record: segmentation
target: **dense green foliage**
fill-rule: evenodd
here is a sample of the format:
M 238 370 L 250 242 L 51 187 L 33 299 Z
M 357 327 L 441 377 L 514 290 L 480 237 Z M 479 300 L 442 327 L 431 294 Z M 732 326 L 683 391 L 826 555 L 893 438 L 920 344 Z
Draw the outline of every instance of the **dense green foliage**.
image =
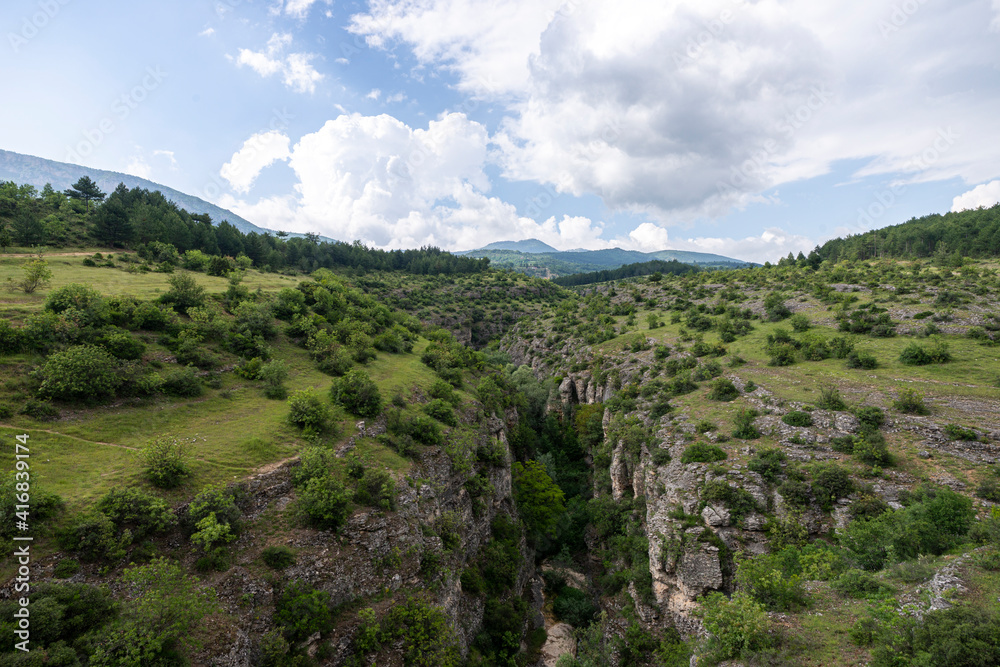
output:
M 566 287 L 577 286 L 643 276 L 660 274 L 679 275 L 699 270 L 696 266 L 679 262 L 675 260 L 666 261 L 662 260 L 654 260 L 647 262 L 628 264 L 615 269 L 602 270 L 589 273 L 579 273 L 553 278 L 553 283 Z

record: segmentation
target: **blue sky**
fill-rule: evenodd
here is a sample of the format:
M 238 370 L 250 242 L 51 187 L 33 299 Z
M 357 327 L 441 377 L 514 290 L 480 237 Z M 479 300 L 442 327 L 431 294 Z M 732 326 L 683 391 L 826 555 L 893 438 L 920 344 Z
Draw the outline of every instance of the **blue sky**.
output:
M 632 1 L 626 10 L 611 0 L 249 0 L 83 3 L 78 0 L 13 0 L 0 5 L 0 71 L 8 86 L 0 114 L 0 148 L 142 176 L 228 207 L 263 227 L 321 234 L 386 247 L 438 246 L 465 250 L 498 240 L 535 237 L 560 248 L 688 249 L 762 261 L 810 248 L 828 238 L 905 221 L 914 216 L 995 203 L 1000 195 L 1000 0 L 853 0 L 835 3 L 794 3 L 778 0 Z

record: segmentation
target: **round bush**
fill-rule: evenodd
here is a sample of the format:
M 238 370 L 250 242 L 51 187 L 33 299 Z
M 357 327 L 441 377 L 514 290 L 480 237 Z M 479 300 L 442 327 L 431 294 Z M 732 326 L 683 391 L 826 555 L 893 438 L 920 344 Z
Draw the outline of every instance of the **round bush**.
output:
M 796 427 L 807 427 L 812 426 L 813 422 L 811 415 L 807 412 L 803 411 L 791 411 L 782 417 L 782 420 L 785 424 Z
M 179 397 L 195 397 L 200 396 L 203 392 L 203 386 L 194 368 L 190 366 L 185 366 L 174 371 L 163 377 L 160 387 L 163 392 L 169 395 Z
M 289 410 L 288 421 L 308 433 L 318 433 L 327 429 L 331 418 L 330 408 L 316 395 L 306 390 L 301 390 L 293 393 L 288 400 Z
M 720 377 L 713 380 L 708 397 L 710 400 L 725 401 L 731 401 L 739 396 L 739 392 L 733 382 L 727 378 Z
M 123 331 L 108 333 L 98 340 L 98 345 L 106 350 L 116 358 L 124 360 L 137 360 L 141 358 L 145 351 L 146 347 L 144 343 L 127 332 Z
M 381 413 L 383 406 L 383 401 L 377 386 L 365 372 L 360 370 L 353 370 L 348 372 L 341 378 L 334 381 L 331 390 L 331 396 L 334 402 L 342 406 L 349 412 L 361 417 L 374 417 Z
M 308 522 L 316 528 L 337 530 L 345 523 L 350 503 L 350 494 L 341 483 L 331 477 L 322 478 L 316 477 L 308 480 L 299 491 L 298 508 Z
M 182 444 L 167 438 L 162 437 L 154 440 L 144 447 L 141 452 L 146 477 L 155 486 L 162 488 L 173 488 L 181 484 L 184 478 L 190 474 L 190 469 L 187 463 Z
M 81 324 L 85 325 L 98 326 L 106 322 L 110 316 L 108 306 L 102 295 L 96 290 L 86 285 L 73 283 L 52 291 L 46 299 L 45 309 L 52 312 L 57 313 L 72 310 L 80 314 Z
M 287 546 L 283 545 L 266 547 L 262 552 L 261 556 L 266 565 L 274 569 L 283 569 L 295 563 L 295 556 L 293 550 Z
M 716 445 L 703 442 L 697 442 L 688 446 L 682 454 L 681 462 L 686 464 L 698 462 L 703 463 L 708 463 L 725 460 L 729 457 L 724 450 Z
M 40 374 L 43 379 L 39 391 L 42 396 L 67 400 L 99 400 L 113 396 L 121 381 L 116 360 L 103 348 L 89 345 L 74 346 L 50 356 Z
M 457 426 L 457 419 L 451 404 L 441 399 L 434 399 L 423 406 L 423 411 L 428 415 L 449 426 Z

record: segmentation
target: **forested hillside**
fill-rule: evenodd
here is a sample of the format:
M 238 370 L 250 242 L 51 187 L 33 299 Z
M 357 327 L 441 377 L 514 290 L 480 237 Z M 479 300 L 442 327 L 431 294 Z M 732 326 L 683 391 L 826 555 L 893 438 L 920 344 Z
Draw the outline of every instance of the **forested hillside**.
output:
M 1000 203 L 988 208 L 929 215 L 903 223 L 844 238 L 833 239 L 817 249 L 821 258 L 836 262 L 841 259 L 866 259 L 878 257 L 912 258 L 943 257 L 958 258 L 965 257 L 993 257 L 1000 254 Z

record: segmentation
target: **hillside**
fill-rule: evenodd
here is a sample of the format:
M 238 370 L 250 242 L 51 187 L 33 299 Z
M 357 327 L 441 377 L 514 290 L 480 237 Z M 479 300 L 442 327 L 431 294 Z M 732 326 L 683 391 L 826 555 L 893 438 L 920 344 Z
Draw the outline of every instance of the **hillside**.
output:
M 59 192 L 71 187 L 82 176 L 88 176 L 106 193 L 111 193 L 119 183 L 123 183 L 130 189 L 137 188 L 160 192 L 179 207 L 196 214 L 207 214 L 216 222 L 227 221 L 244 233 L 255 232 L 261 234 L 274 231 L 259 227 L 232 212 L 217 206 L 200 198 L 136 176 L 45 159 L 4 150 L 0 150 L 0 181 L 11 181 L 18 184 L 28 184 L 40 190 L 48 183 Z
M 1000 203 L 989 208 L 929 215 L 900 224 L 877 229 L 861 234 L 830 240 L 817 250 L 821 258 L 836 261 L 840 259 L 867 259 L 877 257 L 912 258 L 941 257 L 994 257 L 1000 255 Z
M 12 555 L 16 536 L 31 535 L 32 658 L 71 664 L 384 665 L 582 667 L 738 664 L 856 666 L 992 664 L 1000 659 L 1000 308 L 1000 263 L 941 256 L 932 260 L 804 260 L 735 270 L 667 272 L 569 288 L 476 260 L 428 250 L 386 253 L 352 245 L 273 239 L 273 255 L 222 254 L 222 243 L 254 244 L 258 235 L 209 227 L 139 189 L 118 195 L 126 222 L 152 233 L 141 217 L 163 205 L 189 230 L 224 230 L 213 251 L 172 246 L 165 235 L 116 247 L 85 245 L 0 255 L 0 398 L 0 430 L 11 444 L 1 458 L 12 474 L 23 460 L 32 506 L 25 520 L 14 511 L 23 478 L 4 477 L 3 548 Z M 16 188 L 0 220 L 19 232 L 62 211 L 72 234 L 90 243 L 101 210 Z M 15 560 L 6 558 L 0 606 L 9 620 L 17 609 Z M 0 662 L 24 665 L 8 642 Z M 14 458 L 19 435 L 29 458 Z
M 617 248 L 592 251 L 545 251 L 532 245 L 530 251 L 519 245 L 529 242 L 506 242 L 498 244 L 491 244 L 483 249 L 458 253 L 463 255 L 490 259 L 492 265 L 498 268 L 508 268 L 534 276 L 550 278 L 619 268 L 626 265 L 659 260 L 668 261 L 673 260 L 705 268 L 737 268 L 753 264 L 744 261 L 713 254 L 686 251 L 666 250 L 650 253 L 624 250 Z

